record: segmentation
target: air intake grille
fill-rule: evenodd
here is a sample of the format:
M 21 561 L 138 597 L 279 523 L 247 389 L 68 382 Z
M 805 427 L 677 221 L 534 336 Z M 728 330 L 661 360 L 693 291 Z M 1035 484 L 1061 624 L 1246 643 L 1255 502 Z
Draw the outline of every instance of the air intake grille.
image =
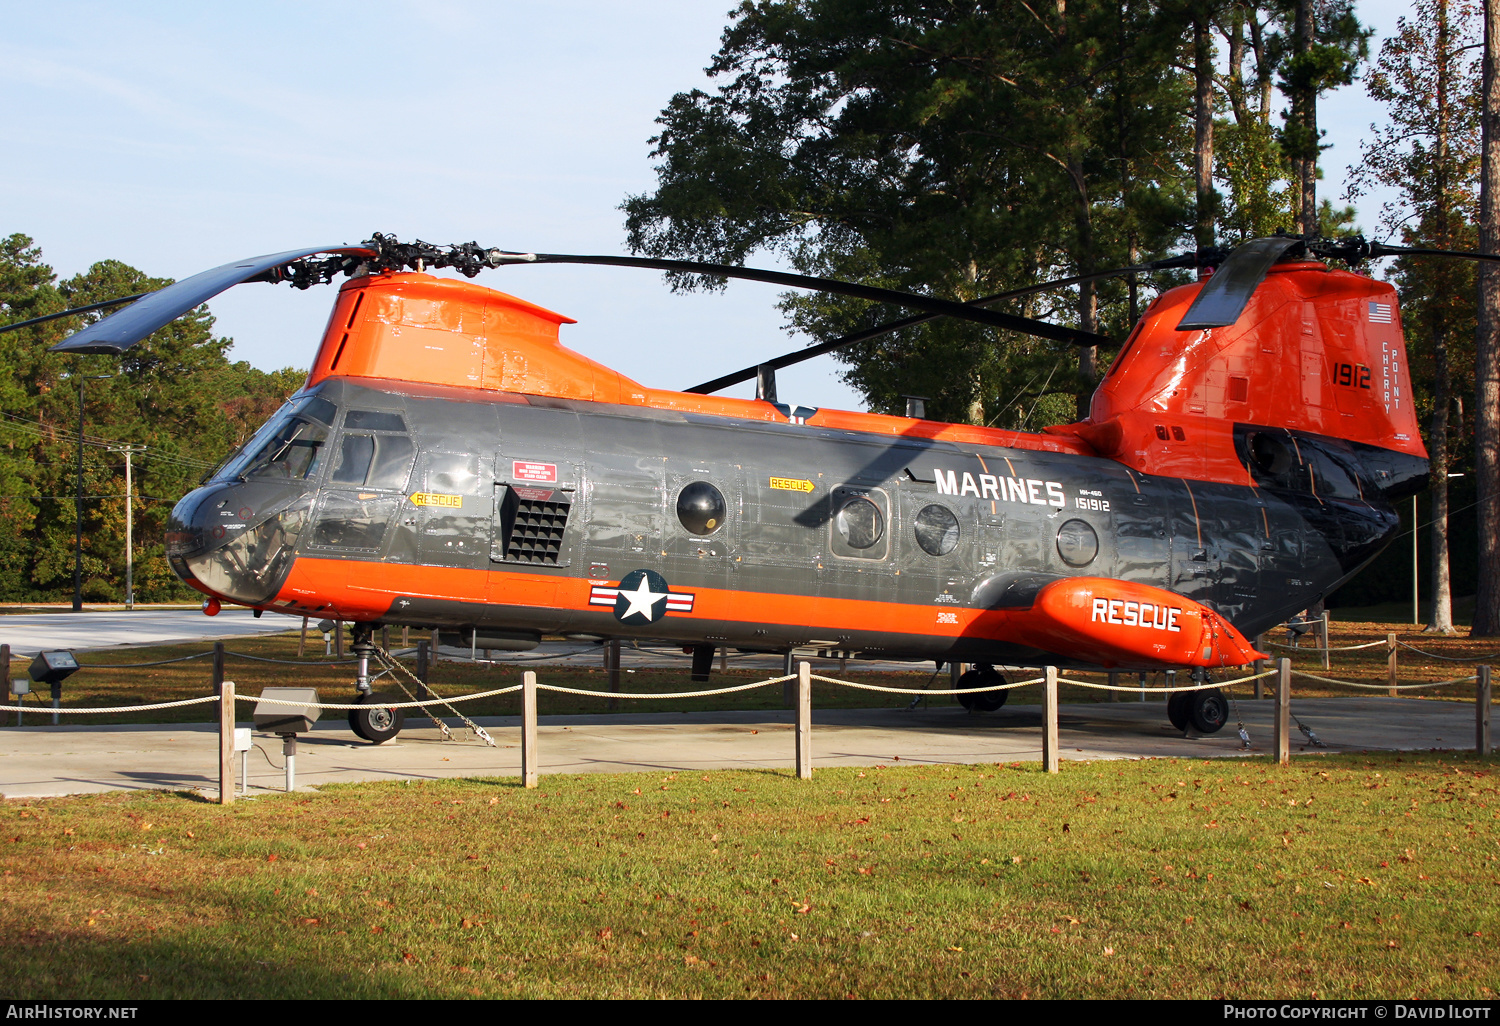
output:
M 556 565 L 559 560 L 570 504 L 565 502 L 534 502 L 522 500 L 517 503 L 509 535 L 505 556 L 506 561 Z

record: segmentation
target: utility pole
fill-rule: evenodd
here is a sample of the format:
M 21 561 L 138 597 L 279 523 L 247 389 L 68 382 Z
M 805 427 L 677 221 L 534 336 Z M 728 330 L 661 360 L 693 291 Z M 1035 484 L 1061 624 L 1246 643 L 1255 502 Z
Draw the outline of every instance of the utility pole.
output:
M 125 457 L 125 494 L 126 516 L 125 545 L 126 573 L 126 610 L 133 610 L 134 604 L 133 581 L 133 500 L 132 457 L 135 452 L 144 452 L 145 446 L 126 445 L 113 448 L 109 451 L 123 453 Z

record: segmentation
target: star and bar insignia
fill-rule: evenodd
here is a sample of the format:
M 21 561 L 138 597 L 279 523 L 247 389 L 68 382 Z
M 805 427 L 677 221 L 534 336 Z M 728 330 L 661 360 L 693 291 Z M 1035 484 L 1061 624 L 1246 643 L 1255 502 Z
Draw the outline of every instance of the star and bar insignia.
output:
M 591 587 L 589 606 L 612 606 L 616 618 L 627 625 L 641 625 L 654 623 L 663 618 L 667 612 L 691 612 L 694 604 L 694 594 L 672 592 L 663 575 L 651 570 L 641 569 L 626 574 L 617 586 L 595 585 Z

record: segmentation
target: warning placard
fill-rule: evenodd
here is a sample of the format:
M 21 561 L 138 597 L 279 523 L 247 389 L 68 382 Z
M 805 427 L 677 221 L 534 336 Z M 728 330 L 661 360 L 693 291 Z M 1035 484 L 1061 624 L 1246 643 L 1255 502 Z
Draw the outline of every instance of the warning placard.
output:
M 513 480 L 553 484 L 557 483 L 557 468 L 555 464 L 530 461 L 513 461 Z

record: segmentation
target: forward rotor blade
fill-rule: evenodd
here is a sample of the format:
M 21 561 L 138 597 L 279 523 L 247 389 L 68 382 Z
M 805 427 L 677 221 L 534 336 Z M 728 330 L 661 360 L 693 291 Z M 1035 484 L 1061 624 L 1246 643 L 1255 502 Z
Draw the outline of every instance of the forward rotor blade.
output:
M 88 305 L 5 325 L 0 327 L 0 334 L 72 315 L 85 313 L 129 303 L 144 297 L 151 293 L 141 293 L 129 296 Z
M 375 256 L 375 251 L 363 246 L 325 246 L 248 258 L 205 271 L 145 296 L 128 307 L 85 328 L 50 348 L 52 352 L 121 354 L 148 335 L 209 299 L 233 286 L 301 258 L 322 253 L 342 253 Z
M 1032 319 L 1004 314 L 961 303 L 899 291 L 804 275 L 736 266 L 652 258 L 550 254 L 507 254 L 507 262 L 546 263 L 575 263 L 634 267 L 739 278 L 844 295 L 918 309 L 936 316 L 951 316 L 1048 339 L 1084 346 L 1113 344 L 1109 337 Z
M 1269 237 L 1252 240 L 1236 248 L 1210 278 L 1175 329 L 1180 331 L 1204 329 L 1225 326 L 1235 323 L 1274 263 L 1289 249 L 1304 244 L 1304 239 L 1289 237 Z
M 932 321 L 943 315 L 937 314 L 923 314 L 858 331 L 829 341 L 780 356 L 686 389 L 688 393 L 710 394 L 739 383 L 755 379 L 760 367 L 778 370 L 835 351 L 843 347 Z M 1133 273 L 1142 273 L 1174 267 L 1193 267 L 1193 257 L 1189 255 L 1150 263 L 1050 281 L 973 300 L 963 305 L 982 308 L 1002 301 L 1087 282 Z M 1076 345 L 1116 345 L 1114 339 L 1107 342 L 1075 341 Z

